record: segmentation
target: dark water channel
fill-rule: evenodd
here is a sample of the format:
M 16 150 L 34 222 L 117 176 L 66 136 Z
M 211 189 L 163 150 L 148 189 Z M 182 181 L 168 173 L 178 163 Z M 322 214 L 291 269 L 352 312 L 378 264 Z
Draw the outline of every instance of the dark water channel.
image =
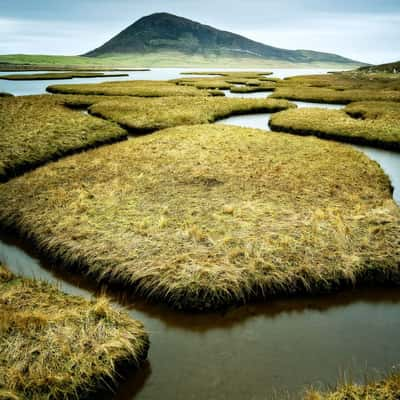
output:
M 109 393 L 95 398 L 105 400 L 145 400 L 167 399 L 230 400 L 300 398 L 303 390 L 309 386 L 328 388 L 345 379 L 361 382 L 367 377 L 373 379 L 400 366 L 400 288 L 374 288 L 353 290 L 320 297 L 303 297 L 292 299 L 281 299 L 234 308 L 219 313 L 205 314 L 190 314 L 172 311 L 164 307 L 152 305 L 110 292 L 116 307 L 124 307 L 134 318 L 143 322 L 151 340 L 149 357 L 141 370 L 129 373 L 114 395 Z M 0 261 L 18 274 L 52 282 L 65 292 L 90 298 L 99 290 L 94 283 L 77 276 L 56 272 L 26 243 L 8 233 L 0 235 Z M 399 188 L 400 155 L 388 151 L 359 147 L 370 157 L 377 160 L 389 175 L 395 188 L 395 197 L 400 203 Z M 268 129 L 269 114 L 234 116 L 217 122 Z M 299 102 L 299 106 L 328 106 Z M 267 93 L 258 93 L 253 96 L 266 97 Z
M 245 399 L 298 398 L 305 387 L 313 386 L 328 388 L 345 377 L 363 382 L 365 376 L 376 378 L 382 373 L 398 367 L 400 359 L 400 290 L 395 288 L 355 290 L 321 297 L 308 297 L 292 299 L 280 299 L 261 304 L 252 304 L 220 313 L 206 314 L 189 314 L 172 311 L 164 307 L 146 304 L 137 300 L 119 299 L 110 291 L 118 308 L 122 304 L 132 317 L 142 321 L 150 335 L 151 343 L 148 360 L 140 371 L 130 373 L 115 394 L 108 394 L 97 398 L 110 400 L 147 399 Z M 64 292 L 92 298 L 97 288 L 89 282 L 73 275 L 67 277 L 51 271 L 50 267 L 31 249 L 24 243 L 9 235 L 2 235 L 0 243 L 0 261 L 8 265 L 15 273 L 49 281 L 55 284 Z

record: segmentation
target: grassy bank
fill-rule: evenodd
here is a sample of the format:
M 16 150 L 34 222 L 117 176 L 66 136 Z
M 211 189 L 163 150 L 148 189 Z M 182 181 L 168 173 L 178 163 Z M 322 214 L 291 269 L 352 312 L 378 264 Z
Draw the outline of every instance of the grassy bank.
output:
M 349 72 L 345 73 L 340 73 L 321 75 L 298 76 L 286 79 L 277 83 L 277 87 L 272 97 L 277 98 L 285 98 L 291 100 L 296 100 L 314 102 L 346 104 L 357 101 L 400 101 L 400 76 L 397 74 L 369 74 L 358 72 Z
M 47 80 L 60 80 L 78 78 L 87 78 L 110 77 L 119 77 L 128 76 L 128 74 L 109 74 L 98 72 L 62 72 L 58 73 L 52 73 L 32 74 L 28 74 L 0 75 L 0 79 L 6 80 L 17 81 Z
M 104 297 L 92 302 L 64 294 L 46 283 L 16 277 L 0 265 L 0 399 L 15 400 L 77 399 L 102 387 L 105 382 L 118 379 L 117 365 L 123 362 L 138 367 L 146 357 L 149 341 L 141 323 L 133 320 L 126 314 L 112 309 Z
M 348 384 L 340 386 L 336 391 L 328 392 L 309 391 L 304 398 L 304 400 L 380 400 L 398 400 L 400 395 L 400 374 L 394 374 L 383 380 L 376 383 L 371 383 L 363 385 Z
M 0 55 L 0 63 L 25 64 L 29 64 L 47 66 L 76 66 L 92 67 L 96 66 L 107 67 L 173 67 L 187 67 L 191 68 L 196 67 L 219 68 L 329 68 L 334 69 L 353 68 L 360 67 L 358 63 L 350 64 L 317 62 L 309 63 L 295 63 L 273 59 L 262 59 L 259 57 L 247 57 L 242 55 L 235 57 L 230 54 L 217 56 L 216 55 L 190 54 L 177 51 L 161 51 L 144 54 L 114 54 L 106 56 L 94 57 L 72 56 L 42 55 L 28 55 L 22 54 Z
M 381 102 L 358 102 L 352 103 L 344 108 L 344 110 L 332 110 L 305 108 L 288 111 L 273 115 L 270 120 L 270 126 L 273 130 L 305 135 L 313 135 L 325 138 L 359 144 L 371 145 L 371 146 L 400 151 L 400 103 L 380 101 Z
M 399 260 L 400 210 L 392 199 L 390 182 L 378 165 L 356 150 L 344 145 L 325 141 L 228 126 L 201 125 L 175 128 L 76 155 L 43 167 L 0 186 L 0 224 L 5 227 L 12 227 L 31 239 L 44 254 L 65 266 L 74 265 L 85 274 L 91 272 L 100 280 L 123 283 L 131 292 L 181 308 L 215 308 L 256 297 L 290 293 L 327 291 L 358 283 L 400 282 Z
M 174 82 L 166 81 L 151 81 L 138 80 L 134 81 L 125 81 L 107 82 L 95 84 L 82 84 L 60 85 L 53 85 L 48 87 L 47 91 L 52 93 L 90 95 L 123 96 L 148 97 L 184 96 L 205 96 L 214 95 L 206 90 L 201 90 L 194 87 L 186 86 L 177 86 Z
M 0 102 L 0 180 L 6 180 L 27 170 L 75 151 L 85 149 L 103 143 L 121 140 L 127 136 L 127 132 L 115 124 L 70 109 L 63 106 L 61 101 L 56 96 L 45 95 L 41 96 L 12 97 L 2 98 Z
M 111 121 L 116 122 L 131 132 L 150 132 L 160 129 L 182 125 L 206 124 L 216 120 L 234 115 L 258 113 L 267 113 L 280 111 L 296 106 L 285 100 L 257 99 L 236 99 L 220 97 L 191 97 L 171 97 L 142 99 L 134 98 L 121 98 L 101 101 L 96 103 L 89 108 L 90 113 Z M 67 102 L 73 106 L 74 98 Z

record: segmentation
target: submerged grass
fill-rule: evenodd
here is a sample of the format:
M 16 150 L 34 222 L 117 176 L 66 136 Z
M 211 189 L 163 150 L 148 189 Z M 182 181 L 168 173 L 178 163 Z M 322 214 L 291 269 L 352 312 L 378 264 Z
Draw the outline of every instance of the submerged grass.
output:
M 149 341 L 142 324 L 131 319 L 127 314 L 112 309 L 105 298 L 89 301 L 62 293 L 47 283 L 16 277 L 0 264 L 0 399 L 19 400 L 76 399 L 100 388 L 103 383 L 117 378 L 117 367 L 119 363 L 128 363 L 137 367 L 146 358 Z
M 57 73 L 52 73 L 30 74 L 20 74 L 0 75 L 0 79 L 6 80 L 19 81 L 42 80 L 60 80 L 78 78 L 87 78 L 110 77 L 118 77 L 129 76 L 129 74 L 108 74 L 100 72 L 61 72 Z
M 400 395 L 400 374 L 393 374 L 381 381 L 376 383 L 371 383 L 363 385 L 352 384 L 348 384 L 338 387 L 336 391 L 323 393 L 318 391 L 312 390 L 305 395 L 304 400 L 398 400 Z
M 212 97 L 197 97 L 189 99 L 185 97 L 166 97 L 162 98 L 139 99 L 135 98 L 121 98 L 102 101 L 96 103 L 89 108 L 89 113 L 117 123 L 130 131 L 141 132 L 148 132 L 164 128 L 185 125 L 205 124 L 231 115 L 276 112 L 297 106 L 285 100 L 259 99 L 239 99 Z M 75 100 L 71 98 L 69 105 Z
M 206 90 L 201 90 L 194 87 L 184 86 L 180 86 L 171 81 L 147 81 L 136 80 L 132 81 L 127 81 L 107 82 L 95 84 L 82 84 L 60 85 L 53 85 L 48 87 L 46 91 L 53 93 L 88 95 L 124 96 L 149 97 L 183 96 L 212 96 L 214 93 L 210 93 Z
M 135 293 L 179 308 L 196 309 L 215 308 L 257 297 L 288 293 L 329 291 L 342 286 L 365 282 L 400 282 L 400 210 L 392 199 L 390 182 L 378 165 L 351 147 L 332 142 L 230 126 L 200 125 L 174 128 L 73 156 L 43 167 L 0 186 L 0 222 L 3 227 L 12 227 L 31 239 L 43 253 L 65 266 L 74 265 L 85 274 L 92 273 L 99 280 L 122 283 Z
M 286 79 L 277 83 L 277 87 L 272 97 L 277 98 L 285 98 L 291 100 L 345 104 L 357 101 L 400 101 L 400 76 L 397 74 L 369 74 L 358 72 L 347 72 L 322 75 L 299 76 Z
M 28 169 L 72 152 L 104 143 L 122 139 L 127 137 L 127 132 L 115 124 L 69 109 L 63 106 L 58 96 L 43 95 L 41 96 L 32 96 L 3 98 L 0 102 L 0 180 L 6 180 Z
M 377 102 L 358 102 L 352 103 L 341 110 L 329 110 L 314 108 L 306 108 L 291 110 L 273 115 L 269 123 L 272 130 L 305 135 L 313 135 L 325 138 L 360 144 L 364 144 L 393 150 L 400 151 L 400 103 L 396 102 L 390 102 L 381 101 Z

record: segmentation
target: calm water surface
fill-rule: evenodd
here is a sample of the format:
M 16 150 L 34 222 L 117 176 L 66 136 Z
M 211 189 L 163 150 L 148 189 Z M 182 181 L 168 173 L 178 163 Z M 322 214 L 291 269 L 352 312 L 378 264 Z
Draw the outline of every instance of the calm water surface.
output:
M 362 382 L 365 376 L 377 379 L 382 371 L 389 371 L 399 366 L 400 354 L 400 290 L 393 288 L 360 290 L 321 297 L 283 299 L 245 306 L 221 313 L 205 314 L 189 314 L 172 311 L 166 308 L 120 297 L 111 292 L 116 307 L 123 307 L 135 318 L 143 322 L 150 335 L 151 345 L 148 360 L 140 371 L 130 373 L 115 394 L 105 394 L 100 398 L 110 400 L 147 399 L 205 399 L 267 399 L 285 396 L 298 399 L 304 387 L 314 386 L 328 388 L 345 377 Z M 80 277 L 69 274 L 68 278 L 49 270 L 50 266 L 22 242 L 9 235 L 3 235 L 0 239 L 0 261 L 7 264 L 15 273 L 52 282 L 65 292 L 90 298 L 98 289 L 89 281 L 83 281 Z
M 190 75 L 181 75 L 181 72 L 204 71 L 241 71 L 241 69 L 222 69 L 200 68 L 155 68 L 148 71 L 125 71 L 129 76 L 110 78 L 111 77 L 97 78 L 77 78 L 64 80 L 44 81 L 12 81 L 0 80 L 0 92 L 7 92 L 16 95 L 29 95 L 46 93 L 46 87 L 57 84 L 98 83 L 112 81 L 137 80 L 164 80 L 175 79 L 183 77 L 190 77 Z M 274 76 L 281 78 L 294 75 L 313 74 L 319 74 L 326 73 L 328 70 L 320 69 L 275 69 L 269 71 L 274 72 Z M 27 74 L 36 72 L 30 72 L 24 71 L 22 72 L 0 72 L 0 76 L 10 74 Z M 120 73 L 120 71 L 101 71 L 105 73 L 116 74 Z M 245 71 L 260 71 L 260 69 L 245 69 Z M 46 73 L 46 71 L 41 71 L 37 73 Z M 49 71 L 53 73 L 58 71 Z

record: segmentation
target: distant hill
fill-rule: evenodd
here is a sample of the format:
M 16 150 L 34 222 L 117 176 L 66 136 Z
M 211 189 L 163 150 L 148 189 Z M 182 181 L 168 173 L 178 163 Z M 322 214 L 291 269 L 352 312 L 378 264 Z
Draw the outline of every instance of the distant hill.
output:
M 367 72 L 382 72 L 399 73 L 400 75 L 400 61 L 396 61 L 398 62 L 389 63 L 373 66 L 368 66 L 359 68 L 359 70 Z
M 127 28 L 100 47 L 85 54 L 84 57 L 127 57 L 131 56 L 137 59 L 141 57 L 145 60 L 152 60 L 153 65 L 157 65 L 157 60 L 163 60 L 168 59 L 168 55 L 173 58 L 180 60 L 220 59 L 252 60 L 257 64 L 268 61 L 274 64 L 284 63 L 281 65 L 298 64 L 335 65 L 345 67 L 367 65 L 335 54 L 318 52 L 309 50 L 288 50 L 274 47 L 254 41 L 233 33 L 219 30 L 181 17 L 166 13 L 157 13 L 142 18 Z

